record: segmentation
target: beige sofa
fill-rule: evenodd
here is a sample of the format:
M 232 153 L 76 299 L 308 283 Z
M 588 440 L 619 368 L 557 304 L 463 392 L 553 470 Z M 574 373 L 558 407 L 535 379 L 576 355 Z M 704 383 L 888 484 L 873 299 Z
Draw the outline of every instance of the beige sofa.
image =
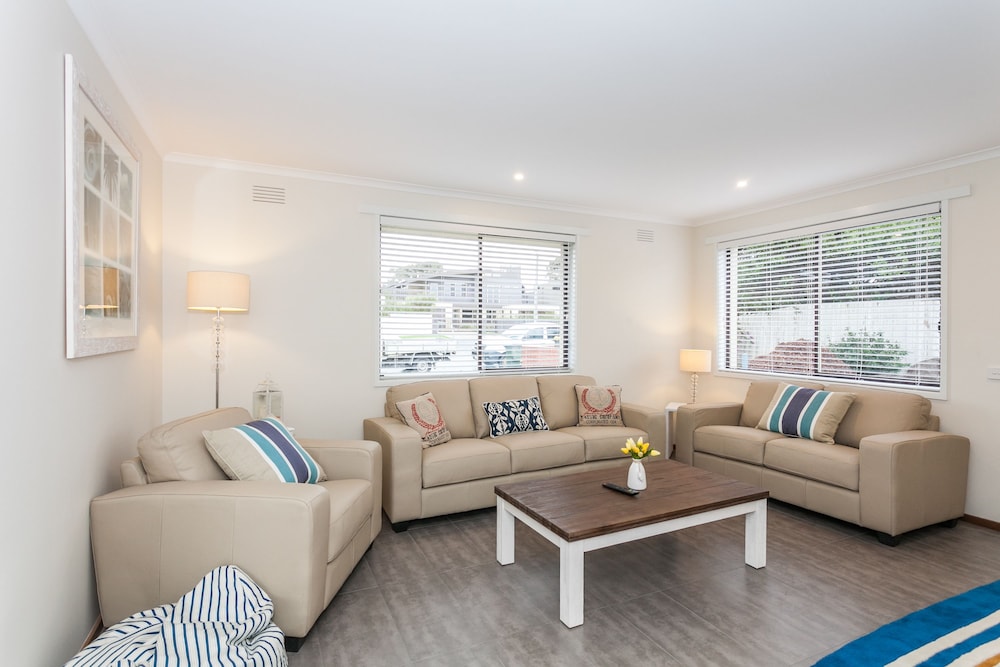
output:
M 796 382 L 800 386 L 854 394 L 854 400 L 836 429 L 833 445 L 756 428 L 778 387 L 779 382 L 752 382 L 743 403 L 685 404 L 676 414 L 676 459 L 769 489 L 771 497 L 875 530 L 881 542 L 895 546 L 900 534 L 936 523 L 953 523 L 964 514 L 970 443 L 967 438 L 938 432 L 939 419 L 930 413 L 931 401 L 915 394 L 842 385 L 820 385 Z
M 170 422 L 141 437 L 138 446 L 140 456 L 125 461 L 121 467 L 123 488 L 94 499 L 91 504 L 91 530 L 98 596 L 103 620 L 107 626 L 139 611 L 174 602 L 211 570 L 226 563 L 238 566 L 270 596 L 274 604 L 274 622 L 285 632 L 288 649 L 295 650 L 365 553 L 381 528 L 381 450 L 376 442 L 297 439 L 326 472 L 330 480 L 314 484 L 230 480 L 207 451 L 202 433 L 250 422 L 250 415 L 241 408 L 225 408 Z
M 628 438 L 642 437 L 658 450 L 664 450 L 666 423 L 662 409 L 651 409 L 628 403 L 621 403 L 622 426 L 578 426 L 578 403 L 575 385 L 597 385 L 593 377 L 581 375 L 513 375 L 425 381 L 390 387 L 386 392 L 385 417 L 364 419 L 364 438 L 381 443 L 383 454 L 383 507 L 396 531 L 405 529 L 412 520 L 495 506 L 494 488 L 496 484 L 606 467 L 625 466 L 630 460 L 620 451 Z M 540 399 L 542 413 L 549 429 L 516 433 L 491 438 L 483 403 L 521 399 L 534 396 Z M 453 439 L 445 443 L 424 447 L 418 432 L 404 423 L 395 407 L 397 402 L 413 399 L 428 392 L 432 393 Z

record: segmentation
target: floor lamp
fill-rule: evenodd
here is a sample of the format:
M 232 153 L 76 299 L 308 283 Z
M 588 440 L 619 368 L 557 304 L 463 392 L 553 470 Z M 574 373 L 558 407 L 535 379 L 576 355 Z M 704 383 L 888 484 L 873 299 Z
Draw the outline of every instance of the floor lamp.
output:
M 679 366 L 681 371 L 691 373 L 691 403 L 696 403 L 698 373 L 706 373 L 711 371 L 711 350 L 687 349 L 681 349 L 679 357 Z
M 224 323 L 223 312 L 245 312 L 249 310 L 250 288 L 250 279 L 248 275 L 239 273 L 212 271 L 195 271 L 187 273 L 187 309 L 199 311 L 214 311 L 213 326 L 215 353 L 214 361 L 215 379 L 215 407 L 219 409 L 219 383 L 222 360 L 221 344 L 224 331 Z

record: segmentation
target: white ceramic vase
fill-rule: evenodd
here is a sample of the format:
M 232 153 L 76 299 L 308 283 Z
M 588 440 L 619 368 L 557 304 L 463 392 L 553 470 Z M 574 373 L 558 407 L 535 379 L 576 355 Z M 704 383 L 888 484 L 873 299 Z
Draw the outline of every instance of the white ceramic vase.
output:
M 646 489 L 646 477 L 643 463 L 639 460 L 633 460 L 630 465 L 628 472 L 627 483 L 628 488 L 640 491 Z

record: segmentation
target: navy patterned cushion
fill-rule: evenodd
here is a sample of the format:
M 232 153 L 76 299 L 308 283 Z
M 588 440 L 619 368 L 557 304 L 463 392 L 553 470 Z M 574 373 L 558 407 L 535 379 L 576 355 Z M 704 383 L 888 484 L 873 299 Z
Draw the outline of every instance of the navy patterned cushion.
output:
M 496 437 L 512 433 L 539 430 L 549 430 L 541 410 L 540 399 L 536 396 L 518 400 L 482 403 L 490 426 L 490 437 Z

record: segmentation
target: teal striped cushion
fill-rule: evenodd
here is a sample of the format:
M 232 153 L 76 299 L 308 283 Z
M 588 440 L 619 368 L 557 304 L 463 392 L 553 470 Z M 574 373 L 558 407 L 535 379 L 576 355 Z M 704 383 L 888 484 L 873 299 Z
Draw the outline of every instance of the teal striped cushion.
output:
M 293 483 L 316 483 L 327 479 L 326 473 L 319 465 L 301 446 L 281 422 L 272 417 L 229 428 L 203 432 L 209 452 L 229 478 L 239 480 L 266 480 Z
M 792 437 L 801 437 L 829 444 L 834 443 L 834 436 L 841 421 L 855 398 L 854 394 L 813 389 L 782 383 L 778 388 L 768 407 L 762 416 L 757 428 L 783 434 Z

